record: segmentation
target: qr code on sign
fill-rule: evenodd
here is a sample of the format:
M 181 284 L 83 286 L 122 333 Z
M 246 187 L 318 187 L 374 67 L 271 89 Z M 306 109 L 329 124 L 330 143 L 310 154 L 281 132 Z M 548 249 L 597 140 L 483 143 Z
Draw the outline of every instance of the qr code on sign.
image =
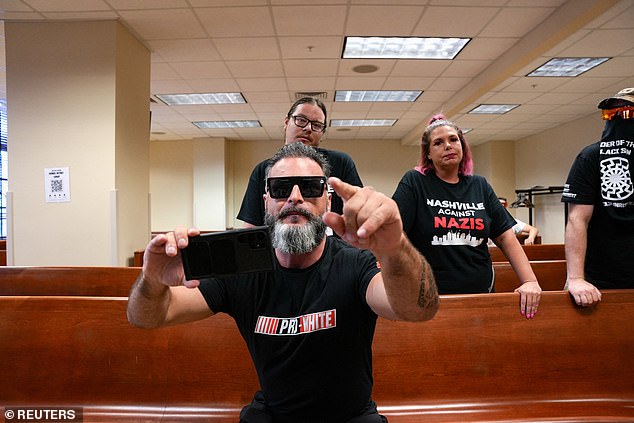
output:
M 63 190 L 63 181 L 60 179 L 55 179 L 51 180 L 51 192 L 55 193 L 64 191 Z

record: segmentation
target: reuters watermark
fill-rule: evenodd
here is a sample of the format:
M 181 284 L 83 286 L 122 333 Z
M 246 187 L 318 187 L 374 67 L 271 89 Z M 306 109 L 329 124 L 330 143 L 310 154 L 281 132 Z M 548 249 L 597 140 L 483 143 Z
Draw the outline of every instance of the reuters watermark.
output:
M 79 407 L 5 407 L 3 413 L 4 419 L 4 423 L 23 422 L 42 423 L 40 422 L 55 423 L 83 423 L 83 408 Z

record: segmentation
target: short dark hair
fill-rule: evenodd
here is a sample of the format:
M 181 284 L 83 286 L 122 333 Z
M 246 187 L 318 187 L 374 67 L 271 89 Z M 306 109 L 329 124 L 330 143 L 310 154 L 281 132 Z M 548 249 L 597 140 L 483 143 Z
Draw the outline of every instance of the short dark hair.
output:
M 325 157 L 315 149 L 300 142 L 294 142 L 283 146 L 274 156 L 273 156 L 268 160 L 265 173 L 265 177 L 268 178 L 271 169 L 276 163 L 285 158 L 307 158 L 316 162 L 321 168 L 326 178 L 330 176 L 331 169 L 329 164 Z
M 299 105 L 304 104 L 310 104 L 318 106 L 322 110 L 324 117 L 325 129 L 328 125 L 327 112 L 325 104 L 319 99 L 314 97 L 310 97 L 306 96 L 308 97 L 303 97 L 295 101 L 292 105 L 287 114 L 287 118 L 291 117 Z

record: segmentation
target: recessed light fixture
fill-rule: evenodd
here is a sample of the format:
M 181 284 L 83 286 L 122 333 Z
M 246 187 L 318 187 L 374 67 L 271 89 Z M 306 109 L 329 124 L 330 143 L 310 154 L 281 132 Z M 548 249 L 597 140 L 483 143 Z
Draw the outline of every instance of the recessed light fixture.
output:
M 527 76 L 538 77 L 575 77 L 609 60 L 607 57 L 587 58 L 553 58 L 527 75 Z
M 373 127 L 388 126 L 392 126 L 396 123 L 397 119 L 350 119 L 346 120 L 342 119 L 333 119 L 329 122 L 331 127 Z
M 342 58 L 364 58 L 409 59 L 441 59 L 450 60 L 455 58 L 456 56 L 470 40 L 470 38 L 413 37 L 412 37 L 346 37 Z
M 168 105 L 194 105 L 217 104 L 236 104 L 247 103 L 241 93 L 192 93 L 190 94 L 158 94 L 155 96 Z
M 519 104 L 481 104 L 467 113 L 474 114 L 503 114 L 508 112 L 519 106 Z
M 260 121 L 254 120 L 234 120 L 232 121 L 200 121 L 192 122 L 196 127 L 203 129 L 216 129 L 239 128 L 256 128 L 261 127 Z
M 414 102 L 422 93 L 422 91 L 362 91 L 358 90 L 346 91 L 335 91 L 335 102 L 410 102 Z

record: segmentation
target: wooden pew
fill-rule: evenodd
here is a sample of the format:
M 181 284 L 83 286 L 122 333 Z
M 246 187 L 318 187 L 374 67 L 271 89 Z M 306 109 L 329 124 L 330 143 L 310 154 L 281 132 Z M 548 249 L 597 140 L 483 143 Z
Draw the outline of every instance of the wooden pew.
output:
M 0 295 L 16 295 L 28 296 L 35 295 L 86 296 L 127 297 L 132 285 L 140 273 L 141 269 L 132 267 L 96 267 L 88 266 L 80 267 L 48 266 L 44 267 L 16 266 L 0 267 Z
M 531 261 L 530 263 L 543 291 L 559 291 L 564 289 L 567 275 L 565 260 L 543 260 L 541 261 Z M 511 292 L 519 286 L 520 282 L 512 268 L 509 262 L 494 262 L 493 265 L 495 281 L 495 292 Z
M 0 266 L 6 266 L 7 264 L 7 257 L 6 244 L 6 240 L 2 239 L 1 241 L 0 239 Z
M 516 293 L 442 296 L 440 310 L 434 319 L 420 324 L 379 320 L 374 343 L 374 398 L 391 423 L 428 422 L 556 422 L 625 422 L 634 419 L 634 359 L 634 333 L 629 329 L 634 311 L 634 290 L 604 291 L 602 302 L 591 308 L 578 308 L 565 292 L 544 292 L 538 316 L 530 321 L 520 317 Z M 128 324 L 125 313 L 126 299 L 98 297 L 0 297 L 0 361 L 2 368 L 0 395 L 4 404 L 15 406 L 83 406 L 84 422 L 236 422 L 240 407 L 249 402 L 258 383 L 245 346 L 232 320 L 223 314 L 195 323 L 154 330 L 140 330 Z
M 141 269 L 136 267 L 94 267 L 88 266 L 70 267 L 56 266 L 40 267 L 27 267 L 9 266 L 0 268 L 0 295 L 53 295 L 76 296 L 103 296 L 122 297 L 127 296 L 132 285 L 138 276 Z M 564 260 L 530 262 L 532 267 L 538 279 L 543 290 L 562 290 L 566 279 L 566 269 Z M 495 286 L 496 292 L 512 292 L 520 283 L 508 262 L 497 262 L 493 264 L 495 276 Z
M 533 245 L 522 245 L 523 248 L 529 260 L 529 261 L 546 260 L 565 260 L 565 253 L 564 244 L 535 244 Z M 508 261 L 506 257 L 498 247 L 494 246 L 488 248 L 491 256 L 492 262 L 504 262 Z

